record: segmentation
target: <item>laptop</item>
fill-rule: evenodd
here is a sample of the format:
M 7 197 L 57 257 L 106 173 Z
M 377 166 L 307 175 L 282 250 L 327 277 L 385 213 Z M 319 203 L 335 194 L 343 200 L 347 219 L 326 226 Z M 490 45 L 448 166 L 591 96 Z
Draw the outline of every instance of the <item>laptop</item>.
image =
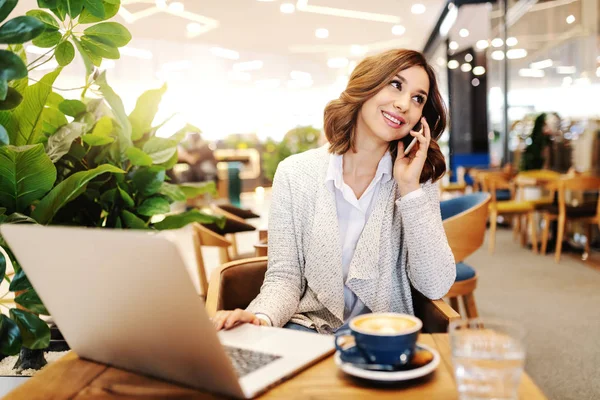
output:
M 334 337 L 313 333 L 245 324 L 228 331 L 216 332 L 205 310 L 203 302 L 194 286 L 179 247 L 174 240 L 176 233 L 63 227 L 50 227 L 27 224 L 2 224 L 0 230 L 69 345 L 80 357 L 195 388 L 241 398 L 252 398 L 333 352 Z

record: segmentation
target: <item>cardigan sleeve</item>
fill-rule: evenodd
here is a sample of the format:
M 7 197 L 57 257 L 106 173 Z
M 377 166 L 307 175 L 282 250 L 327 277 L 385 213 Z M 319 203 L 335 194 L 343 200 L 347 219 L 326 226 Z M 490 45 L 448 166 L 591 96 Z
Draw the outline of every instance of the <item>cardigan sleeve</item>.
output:
M 298 237 L 293 216 L 293 207 L 292 188 L 288 172 L 290 165 L 284 160 L 278 167 L 274 178 L 268 228 L 269 233 L 268 244 L 268 268 L 259 294 L 246 309 L 251 312 L 263 314 L 269 318 L 273 326 L 282 327 L 297 311 L 301 295 L 303 271 L 299 254 Z
M 422 193 L 397 200 L 396 204 L 400 211 L 402 223 L 402 241 L 408 252 L 407 273 L 413 287 L 430 299 L 439 299 L 446 295 L 456 278 L 456 269 L 454 257 L 448 243 L 442 223 L 437 186 L 429 181 L 423 185 Z

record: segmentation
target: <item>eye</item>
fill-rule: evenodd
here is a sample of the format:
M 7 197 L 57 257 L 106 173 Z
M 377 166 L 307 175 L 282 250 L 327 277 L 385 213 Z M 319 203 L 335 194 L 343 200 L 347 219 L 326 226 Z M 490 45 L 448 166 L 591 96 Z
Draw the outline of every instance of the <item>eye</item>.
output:
M 402 83 L 398 80 L 394 80 L 392 81 L 391 81 L 390 85 L 391 85 L 396 88 L 400 90 L 402 89 Z
M 421 95 L 418 95 L 413 97 L 419 104 L 423 104 L 425 101 L 425 97 Z

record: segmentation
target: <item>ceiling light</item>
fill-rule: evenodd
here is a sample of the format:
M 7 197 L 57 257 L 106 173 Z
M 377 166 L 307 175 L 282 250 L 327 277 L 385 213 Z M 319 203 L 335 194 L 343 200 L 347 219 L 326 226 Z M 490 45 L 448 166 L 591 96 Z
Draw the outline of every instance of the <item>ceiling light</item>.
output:
M 283 13 L 290 14 L 294 12 L 295 11 L 295 7 L 294 4 L 290 3 L 284 3 L 280 5 L 280 11 Z
M 538 62 L 530 63 L 530 68 L 535 69 L 541 69 L 548 68 L 553 66 L 553 62 L 551 59 L 547 59 Z
M 446 64 L 446 62 L 444 58 L 440 57 L 438 57 L 436 61 L 437 65 L 441 67 L 444 67 Z
M 306 72 L 300 71 L 291 71 L 290 75 L 291 79 L 296 80 L 312 80 L 312 78 L 311 74 Z
M 507 58 L 512 59 L 518 59 L 525 58 L 528 54 L 526 50 L 524 49 L 509 49 L 506 54 Z
M 149 60 L 153 58 L 153 54 L 151 51 L 143 49 L 139 49 L 128 46 L 126 46 L 118 49 L 121 55 L 124 55 L 137 58 Z
M 464 29 L 460 29 L 459 34 L 460 36 L 464 38 L 468 37 L 470 33 L 469 32 L 468 30 L 463 28 Z
M 482 50 L 487 49 L 485 48 L 489 47 L 489 42 L 486 40 L 478 40 L 476 44 L 477 49 Z
M 251 80 L 251 76 L 250 73 L 238 71 L 230 71 L 228 75 L 229 79 L 232 80 L 239 81 L 243 81 L 247 82 Z
M 457 50 L 459 47 L 458 43 L 455 41 L 451 41 L 449 44 L 449 48 L 453 50 Z
M 240 56 L 239 57 L 239 53 L 233 50 L 218 47 L 214 47 L 210 49 L 210 50 L 213 55 L 223 58 L 234 60 L 238 60 Z
M 556 72 L 559 74 L 572 74 L 576 73 L 576 67 L 574 66 L 560 66 L 556 67 Z
M 160 9 L 164 9 L 168 7 L 167 6 L 166 0 L 156 0 L 155 5 L 156 3 L 156 7 Z
M 570 15 L 566 18 L 566 22 L 569 24 L 571 24 L 575 22 L 575 20 L 576 20 L 574 15 Z
M 519 76 L 524 77 L 531 77 L 540 78 L 545 76 L 545 71 L 541 70 L 523 68 L 518 71 Z
M 480 80 L 477 78 L 473 78 L 471 82 L 472 86 L 476 87 L 480 85 Z
M 493 52 L 492 51 L 491 58 L 498 61 L 503 60 L 505 56 L 503 51 L 498 50 Z
M 266 79 L 262 80 L 258 80 L 254 83 L 258 88 L 265 89 L 275 89 L 279 87 L 281 83 L 282 82 L 278 79 Z
M 459 67 L 459 62 L 456 60 L 450 60 L 447 65 L 449 69 L 455 69 Z
M 400 25 L 394 25 L 392 28 L 392 33 L 395 35 L 399 36 L 404 34 L 406 30 L 406 29 L 404 26 Z
M 184 12 L 185 8 L 183 3 L 179 2 L 173 2 L 168 5 L 169 12 L 170 11 L 174 13 L 180 13 Z
M 322 39 L 326 38 L 329 36 L 329 32 L 327 29 L 323 28 L 320 28 L 315 31 L 315 36 Z
M 484 75 L 486 71 L 484 67 L 482 66 L 477 66 L 473 68 L 473 74 L 479 76 Z
M 254 61 L 243 62 L 237 63 L 233 65 L 233 70 L 238 72 L 245 71 L 249 71 L 258 70 L 262 68 L 263 66 L 263 61 L 259 60 L 252 60 Z
M 194 35 L 200 34 L 201 33 L 203 28 L 202 27 L 199 23 L 194 22 L 187 24 L 186 28 L 188 33 Z
M 367 50 L 368 49 L 364 46 L 356 45 L 352 45 L 351 48 L 351 52 L 353 55 L 360 56 L 365 54 Z
M 467 63 L 463 63 L 461 66 L 461 70 L 464 72 L 468 72 L 472 70 L 472 68 L 471 64 Z
M 503 40 L 500 38 L 496 38 L 491 41 L 493 47 L 501 47 L 503 44 Z
M 349 62 L 350 61 L 346 58 L 340 57 L 336 58 L 333 58 L 329 59 L 327 63 L 328 67 L 333 68 L 342 68 L 347 66 Z
M 464 56 L 466 62 L 470 62 L 474 59 L 473 58 L 472 54 L 468 53 Z
M 439 30 L 440 36 L 447 37 L 448 33 L 454 24 L 457 18 L 458 14 L 458 8 L 451 2 L 448 6 L 448 12 L 445 17 L 440 26 Z
M 425 13 L 426 9 L 426 8 L 423 4 L 417 3 L 415 4 L 413 4 L 411 8 L 411 12 L 414 14 L 421 14 Z
M 516 45 L 518 44 L 518 40 L 514 37 L 510 37 L 506 39 L 506 42 L 507 46 L 511 47 Z

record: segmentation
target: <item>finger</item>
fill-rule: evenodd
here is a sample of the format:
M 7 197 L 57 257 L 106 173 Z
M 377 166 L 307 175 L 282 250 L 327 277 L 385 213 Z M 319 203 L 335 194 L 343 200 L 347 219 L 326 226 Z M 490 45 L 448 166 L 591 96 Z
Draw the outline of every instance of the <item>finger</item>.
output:
M 397 154 L 396 159 L 401 159 L 405 157 L 404 150 L 405 152 L 405 147 L 403 141 L 399 140 L 397 144 Z
M 424 129 L 424 135 L 430 142 L 431 138 L 431 131 L 426 119 L 427 118 L 422 117 L 422 122 Z
M 236 309 L 230 315 L 225 322 L 225 329 L 229 329 L 235 326 L 239 323 L 252 322 L 256 317 L 254 314 L 241 309 Z
M 217 331 L 222 329 L 227 318 L 230 312 L 226 311 L 219 311 L 213 318 L 213 322 L 214 326 Z

